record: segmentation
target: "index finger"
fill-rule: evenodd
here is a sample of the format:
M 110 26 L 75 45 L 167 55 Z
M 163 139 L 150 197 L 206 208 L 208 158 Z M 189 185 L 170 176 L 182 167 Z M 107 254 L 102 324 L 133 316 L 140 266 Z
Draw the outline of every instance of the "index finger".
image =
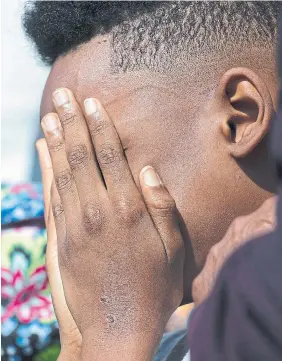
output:
M 112 201 L 123 201 L 122 197 L 127 200 L 131 200 L 139 196 L 141 197 L 134 181 L 121 144 L 118 134 L 111 119 L 102 105 L 97 99 L 89 98 L 85 100 L 84 105 L 87 123 L 95 150 L 96 156 L 106 184 L 107 191 Z

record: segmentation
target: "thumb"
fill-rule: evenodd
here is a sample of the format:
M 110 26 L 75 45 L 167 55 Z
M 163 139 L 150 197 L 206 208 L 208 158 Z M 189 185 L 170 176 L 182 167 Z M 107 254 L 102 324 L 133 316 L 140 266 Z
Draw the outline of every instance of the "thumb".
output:
M 184 256 L 184 242 L 180 230 L 178 213 L 175 202 L 163 184 L 159 176 L 152 166 L 145 166 L 140 173 L 140 182 L 143 195 L 147 208 L 164 244 L 168 259 L 171 262 L 177 259 L 177 263 L 182 260 L 181 264 L 183 264 Z

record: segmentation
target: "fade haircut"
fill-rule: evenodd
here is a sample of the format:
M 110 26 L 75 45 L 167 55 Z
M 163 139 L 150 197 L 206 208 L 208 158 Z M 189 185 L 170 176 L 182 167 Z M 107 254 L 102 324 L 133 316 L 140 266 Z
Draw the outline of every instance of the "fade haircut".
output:
M 276 41 L 279 11 L 279 2 L 269 1 L 244 2 L 232 1 L 221 2 L 213 1 L 183 1 L 179 2 L 163 1 L 111 1 L 107 2 L 87 1 L 36 1 L 27 4 L 23 18 L 23 23 L 26 33 L 35 45 L 43 61 L 52 65 L 56 59 L 81 45 L 97 35 L 111 34 L 112 64 L 115 71 L 129 71 L 144 68 L 155 70 L 170 68 L 176 59 L 191 57 L 210 52 L 221 52 L 254 46 L 267 48 L 274 47 Z

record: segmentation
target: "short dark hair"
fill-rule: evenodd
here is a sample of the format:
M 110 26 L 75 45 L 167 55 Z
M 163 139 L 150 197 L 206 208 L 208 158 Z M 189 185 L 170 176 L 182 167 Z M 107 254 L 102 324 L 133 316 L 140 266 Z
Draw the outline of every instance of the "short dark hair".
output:
M 178 2 L 166 1 L 36 1 L 27 4 L 23 18 L 23 23 L 26 33 L 34 43 L 43 61 L 51 65 L 59 56 L 64 55 L 97 35 L 111 33 L 114 53 L 114 65 L 125 71 L 142 67 L 157 68 L 162 62 L 166 62 L 168 58 L 179 57 L 179 53 L 188 53 L 209 51 L 214 50 L 219 51 L 230 45 L 243 46 L 254 46 L 258 44 L 266 46 L 274 46 L 277 34 L 279 10 L 279 2 L 271 1 L 242 2 L 234 1 L 182 1 Z

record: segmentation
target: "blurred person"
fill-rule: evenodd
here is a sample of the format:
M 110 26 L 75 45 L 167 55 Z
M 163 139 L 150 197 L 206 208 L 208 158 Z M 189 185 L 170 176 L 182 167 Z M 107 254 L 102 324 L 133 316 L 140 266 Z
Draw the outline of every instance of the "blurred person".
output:
M 279 255 L 282 239 L 279 228 L 276 230 L 276 222 L 280 223 L 281 219 L 276 220 L 276 206 L 277 200 L 274 196 L 268 200 L 255 212 L 247 216 L 238 218 L 230 227 L 223 239 L 211 249 L 204 268 L 193 283 L 193 295 L 195 302 L 198 306 L 191 315 L 189 327 L 189 344 L 191 348 L 191 361 L 206 360 L 270 360 L 281 360 L 282 355 L 281 322 L 282 317 L 281 310 L 282 301 L 281 294 L 281 281 L 282 271 Z M 254 239 L 255 235 L 261 238 Z M 270 233 L 271 229 L 276 231 Z

